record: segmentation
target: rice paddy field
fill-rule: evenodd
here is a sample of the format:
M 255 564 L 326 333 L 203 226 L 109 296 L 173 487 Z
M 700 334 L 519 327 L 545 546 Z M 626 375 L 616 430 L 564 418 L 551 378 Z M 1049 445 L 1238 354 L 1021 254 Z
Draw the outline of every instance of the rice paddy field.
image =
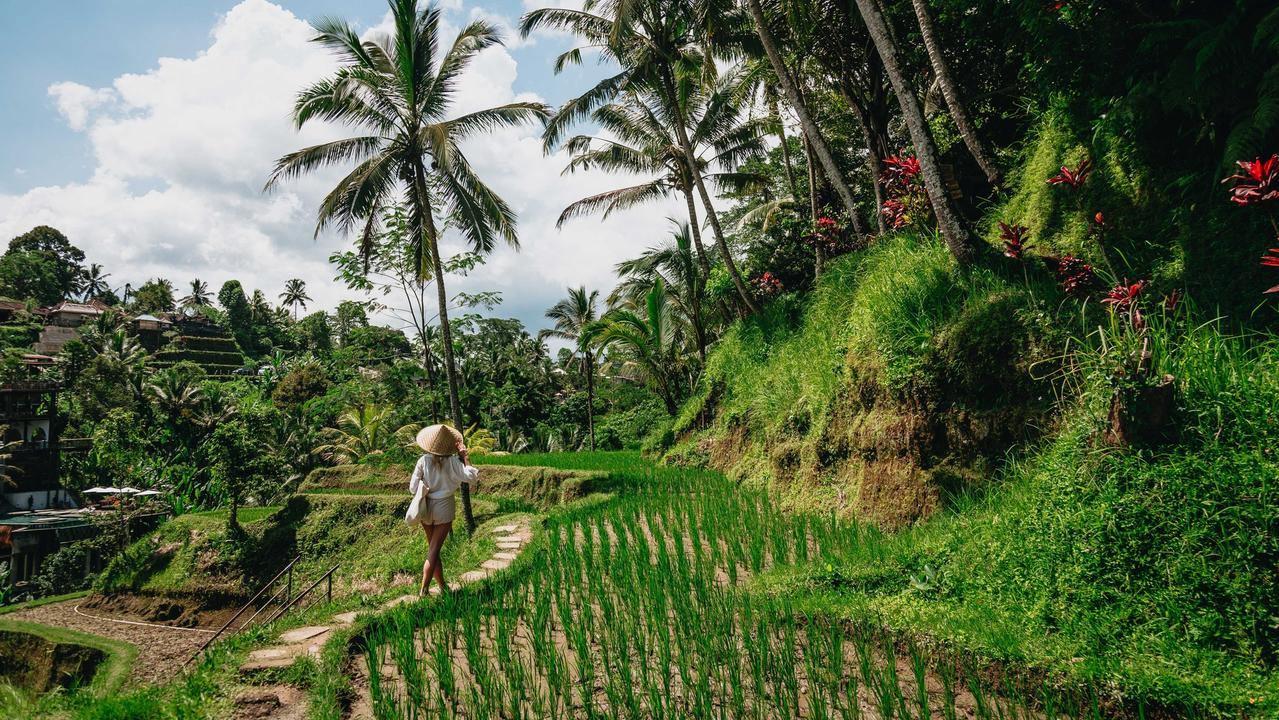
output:
M 751 579 L 790 565 L 828 566 L 878 540 L 878 533 L 827 516 L 780 513 L 765 495 L 735 486 L 717 474 L 650 467 L 634 456 L 541 456 L 525 462 L 608 470 L 617 483 L 614 495 L 551 512 L 541 536 L 502 579 L 387 614 L 368 628 L 361 657 L 372 711 L 377 718 L 802 718 L 849 720 L 855 718 L 946 718 L 1098 717 L 1105 714 L 1091 692 L 1056 688 L 1045 678 L 1007 672 L 870 627 L 796 607 L 784 595 L 755 590 Z

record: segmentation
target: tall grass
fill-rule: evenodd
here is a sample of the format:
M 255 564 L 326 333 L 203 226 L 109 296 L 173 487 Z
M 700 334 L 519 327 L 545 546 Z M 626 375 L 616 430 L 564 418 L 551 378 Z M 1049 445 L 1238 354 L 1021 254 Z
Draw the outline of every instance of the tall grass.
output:
M 388 616 L 368 631 L 364 655 L 375 714 L 380 718 L 460 717 L 465 718 L 771 718 L 954 717 L 968 712 L 987 719 L 1039 712 L 1045 697 L 1056 707 L 1085 711 L 1083 702 L 1042 681 L 1030 687 L 992 684 L 980 668 L 879 629 L 796 607 L 786 597 L 744 591 L 748 579 L 775 567 L 808 561 L 831 568 L 841 557 L 881 542 L 878 533 L 825 516 L 783 514 L 762 494 L 741 490 L 713 474 L 651 470 L 628 473 L 629 492 L 608 504 L 581 507 L 551 516 L 542 542 L 532 548 L 504 582 L 459 592 Z M 937 691 L 943 676 L 950 691 Z

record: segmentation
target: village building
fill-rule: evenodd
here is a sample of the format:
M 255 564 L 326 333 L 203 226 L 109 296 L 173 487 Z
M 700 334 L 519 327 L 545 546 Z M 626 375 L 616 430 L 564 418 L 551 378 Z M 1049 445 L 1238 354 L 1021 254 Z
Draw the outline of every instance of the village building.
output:
M 46 355 L 56 355 L 67 342 L 80 337 L 82 325 L 95 321 L 109 307 L 99 301 L 95 300 L 89 303 L 80 303 L 69 301 L 63 301 L 45 310 L 46 323 L 33 349 L 35 353 Z

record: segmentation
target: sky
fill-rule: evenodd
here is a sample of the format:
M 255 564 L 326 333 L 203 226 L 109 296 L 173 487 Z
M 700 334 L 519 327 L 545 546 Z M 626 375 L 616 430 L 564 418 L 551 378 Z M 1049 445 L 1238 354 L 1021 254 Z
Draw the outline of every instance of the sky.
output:
M 289 277 L 304 279 L 313 302 L 308 310 L 327 309 L 357 294 L 336 281 L 327 256 L 351 245 L 351 239 L 330 233 L 314 238 L 315 208 L 341 174 L 335 170 L 296 180 L 269 194 L 261 191 L 276 159 L 291 150 L 343 136 L 343 129 L 317 123 L 296 131 L 289 117 L 296 92 L 333 71 L 337 61 L 314 43 L 308 21 L 328 16 L 342 17 L 367 35 L 387 26 L 386 4 L 375 0 L 114 0 L 110 2 L 56 3 L 0 0 L 0 15 L 12 29 L 0 51 L 0 243 L 42 223 L 56 227 L 106 271 L 114 288 L 167 276 L 183 295 L 191 279 L 200 278 L 214 290 L 233 278 L 275 300 Z M 614 285 L 613 266 L 669 235 L 668 217 L 680 214 L 679 201 L 618 213 L 605 222 L 585 217 L 556 230 L 555 221 L 566 204 L 599 191 L 625 185 L 630 178 L 598 174 L 560 175 L 567 158 L 543 153 L 538 127 L 502 131 L 467 143 L 463 150 L 481 175 L 519 214 L 520 251 L 502 248 L 466 278 L 448 278 L 449 293 L 499 290 L 504 302 L 487 314 L 521 319 L 532 331 L 546 325 L 543 313 L 574 285 L 606 292 Z M 547 32 L 520 39 L 512 29 L 525 10 L 566 0 L 442 0 L 449 40 L 470 19 L 483 16 L 506 30 L 507 45 L 483 51 L 464 78 L 457 100 L 457 114 L 515 100 L 539 100 L 555 106 L 589 87 L 610 69 L 591 60 L 556 77 L 552 58 L 574 45 L 570 36 Z M 451 234 L 442 245 L 447 255 L 464 248 Z

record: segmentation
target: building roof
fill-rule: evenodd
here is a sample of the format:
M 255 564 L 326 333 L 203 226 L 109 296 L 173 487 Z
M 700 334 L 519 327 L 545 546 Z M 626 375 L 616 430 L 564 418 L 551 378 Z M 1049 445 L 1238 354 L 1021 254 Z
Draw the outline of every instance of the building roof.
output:
M 26 302 L 18 300 L 0 299 L 0 311 L 4 311 L 17 312 L 27 310 L 28 306 Z M 31 311 L 34 314 L 40 315 L 45 314 L 46 310 L 42 308 L 38 308 Z
M 168 323 L 171 321 L 149 314 L 143 314 L 134 318 L 134 321 Z
M 104 311 L 104 306 L 96 301 L 87 304 L 83 303 L 78 303 L 65 300 L 47 309 L 49 314 L 60 313 L 65 313 L 85 315 L 99 315 Z

